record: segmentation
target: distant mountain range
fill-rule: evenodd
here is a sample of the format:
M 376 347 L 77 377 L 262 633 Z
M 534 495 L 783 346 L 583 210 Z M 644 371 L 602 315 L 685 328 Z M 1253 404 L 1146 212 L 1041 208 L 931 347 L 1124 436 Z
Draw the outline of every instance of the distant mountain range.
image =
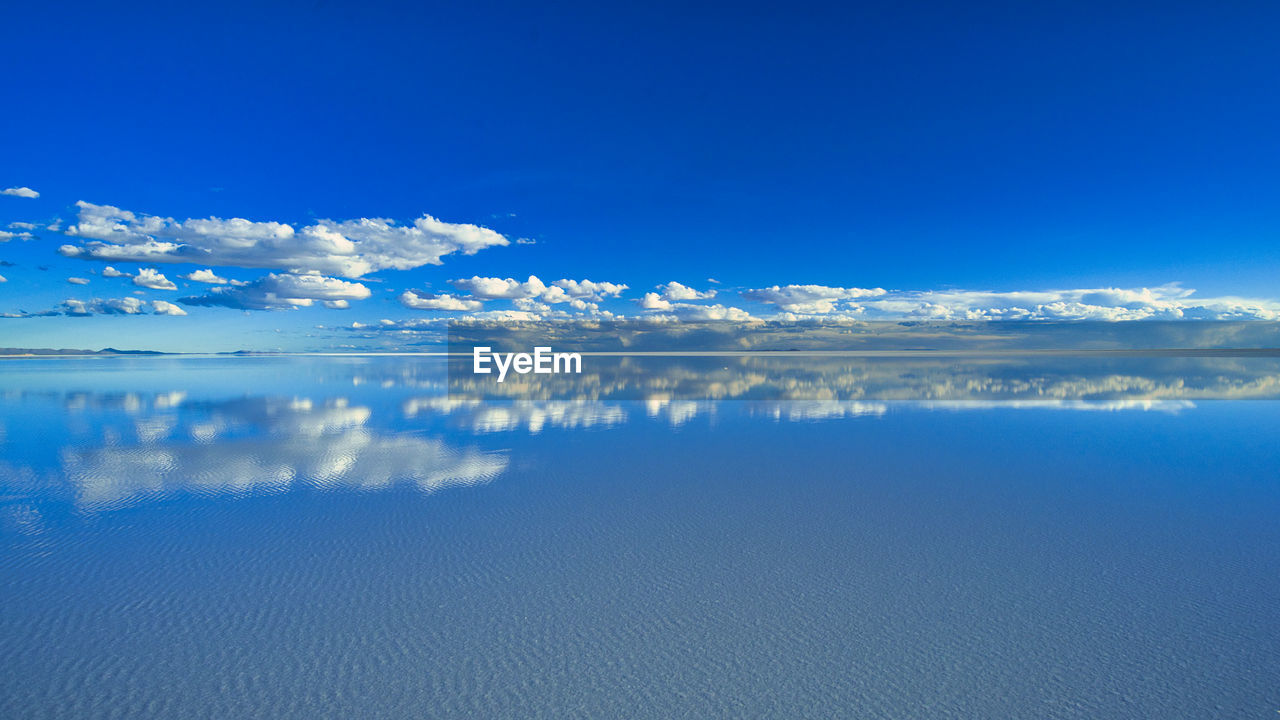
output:
M 112 348 L 104 348 L 100 350 L 69 349 L 31 348 L 0 348 L 0 356 L 68 356 L 91 355 L 160 355 L 171 354 L 156 351 L 138 350 L 123 350 Z

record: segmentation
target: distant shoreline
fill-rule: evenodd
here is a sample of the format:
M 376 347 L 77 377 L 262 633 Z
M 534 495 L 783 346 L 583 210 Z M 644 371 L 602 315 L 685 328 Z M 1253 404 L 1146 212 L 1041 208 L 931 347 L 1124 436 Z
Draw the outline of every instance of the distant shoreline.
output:
M 1058 356 L 1129 357 L 1280 357 L 1280 348 L 1167 348 L 1145 349 L 1109 348 L 1101 349 L 1033 349 L 955 350 L 951 349 L 851 350 L 770 350 L 736 351 L 617 351 L 580 352 L 585 356 L 608 357 L 907 357 L 976 357 Z M 136 357 L 196 358 L 207 357 L 469 357 L 470 352 L 307 352 L 233 351 L 198 353 L 106 349 L 100 350 L 0 348 L 0 359 Z

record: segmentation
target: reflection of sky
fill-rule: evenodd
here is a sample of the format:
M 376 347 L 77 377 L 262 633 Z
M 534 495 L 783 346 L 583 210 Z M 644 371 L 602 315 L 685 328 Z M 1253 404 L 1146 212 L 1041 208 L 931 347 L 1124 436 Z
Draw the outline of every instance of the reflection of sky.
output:
M 88 364 L 74 360 L 31 360 L 13 364 L 0 401 L 0 440 L 6 448 L 5 484 L 18 497 L 40 492 L 68 497 L 80 508 L 103 509 L 179 494 L 223 496 L 277 493 L 293 488 L 370 490 L 407 486 L 424 492 L 485 482 L 506 471 L 511 462 L 510 449 L 499 444 L 512 432 L 608 430 L 633 421 L 679 428 L 697 419 L 733 416 L 778 422 L 883 416 L 894 411 L 1008 409 L 1182 411 L 1204 400 L 1280 397 L 1280 360 L 1264 358 L 972 358 L 728 357 L 694 358 L 588 357 L 583 375 L 530 376 L 499 386 L 445 373 L 445 361 L 438 358 L 318 358 L 136 359 Z
M 828 365 L 718 364 L 699 386 L 699 363 L 601 368 L 589 387 L 621 389 L 576 397 L 560 386 L 506 399 L 450 392 L 439 363 L 414 359 L 221 359 L 21 362 L 0 379 L 0 574 L 0 715 L 61 717 L 164 716 L 381 717 L 746 716 L 1019 717 L 1231 716 L 1270 713 L 1280 649 L 1279 402 L 1224 399 L 1271 397 L 1272 363 L 1229 359 L 1083 363 L 1078 360 L 833 361 Z M 726 387 L 742 387 L 741 401 L 708 397 Z
M 1280 398 L 1280 358 L 1184 357 L 1096 357 L 1080 356 L 937 358 L 875 358 L 777 355 L 771 356 L 659 357 L 586 357 L 582 375 L 511 375 L 504 383 L 469 373 L 469 359 L 457 359 L 450 365 L 449 390 L 453 396 L 531 399 L 839 400 L 972 401 L 1129 401 Z
M 158 393 L 94 393 L 75 390 L 61 399 L 63 432 L 49 434 L 71 441 L 57 449 L 56 461 L 10 473 L 28 488 L 37 476 L 49 477 L 51 489 L 68 491 L 78 506 L 89 509 L 108 508 L 173 494 L 240 495 L 280 492 L 297 485 L 320 489 L 377 490 L 407 483 L 424 492 L 485 482 L 504 471 L 508 462 L 504 454 L 454 445 L 445 438 L 378 428 L 371 423 L 372 409 L 335 396 L 319 402 L 306 398 L 247 397 L 215 401 L 188 400 L 182 391 Z M 50 396 L 29 395 L 9 399 L 5 406 L 13 418 Z

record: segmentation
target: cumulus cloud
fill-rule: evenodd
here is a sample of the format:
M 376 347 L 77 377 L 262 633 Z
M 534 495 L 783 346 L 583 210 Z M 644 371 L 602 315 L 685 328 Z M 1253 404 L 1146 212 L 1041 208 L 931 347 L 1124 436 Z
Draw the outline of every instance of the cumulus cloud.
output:
M 237 286 L 220 286 L 212 288 L 207 295 L 180 298 L 179 302 L 188 306 L 217 306 L 249 310 L 277 310 L 311 306 L 318 300 L 332 308 L 348 307 L 350 301 L 368 298 L 372 293 L 365 285 L 315 274 L 298 275 L 273 273 L 255 281 Z
M 629 287 L 625 284 L 606 282 L 594 282 L 586 279 L 579 281 L 568 279 L 555 280 L 552 285 L 563 289 L 570 297 L 588 299 L 599 301 L 607 297 L 617 297 Z
M 177 305 L 163 300 L 156 300 L 151 302 L 154 314 L 160 315 L 181 316 L 187 315 L 186 311 Z
M 985 320 L 1081 320 L 1122 321 L 1157 319 L 1268 320 L 1280 319 L 1280 301 L 1231 297 L 1197 297 L 1194 290 L 1184 288 L 1175 283 L 1152 288 L 1107 288 L 993 292 L 961 290 L 898 292 L 849 304 L 850 311 L 868 319 Z
M 384 332 L 403 334 L 426 332 L 435 333 L 445 330 L 448 326 L 461 324 L 500 325 L 508 323 L 534 323 L 545 320 L 539 313 L 521 310 L 491 310 L 471 313 L 457 317 L 438 317 L 414 318 L 395 320 L 385 318 L 374 324 L 355 322 L 342 328 L 349 331 Z
M 86 316 L 95 314 L 128 315 L 140 314 L 144 308 L 144 301 L 135 297 L 124 297 L 126 298 L 98 299 L 87 302 L 74 299 L 65 300 L 63 306 L 66 314 L 74 316 Z
M 716 290 L 712 289 L 705 291 L 699 291 L 695 289 L 684 285 L 678 282 L 673 281 L 659 287 L 660 295 L 662 300 L 673 302 L 699 300 L 710 299 L 716 297 Z
M 151 268 L 140 269 L 137 275 L 133 277 L 133 284 L 145 288 L 164 290 L 177 290 L 176 284 L 169 280 L 161 273 Z
M 0 317 L 13 318 L 43 317 L 61 315 L 76 317 L 86 317 L 94 315 L 135 315 L 148 314 L 180 316 L 188 314 L 180 308 L 166 301 L 148 301 L 135 297 L 94 299 L 86 301 L 77 299 L 67 299 L 58 308 L 36 313 L 22 312 L 5 314 Z
M 207 284 L 224 285 L 230 283 L 227 279 L 216 275 L 211 269 L 201 269 L 179 277 L 186 280 Z
M 68 283 L 78 285 L 86 285 L 90 282 L 87 278 L 73 277 L 68 277 L 66 280 Z
M 481 300 L 503 299 L 518 300 L 535 300 L 546 304 L 569 303 L 575 300 L 586 302 L 598 302 L 607 297 L 616 297 L 628 288 L 626 284 L 565 279 L 557 280 L 549 285 L 533 275 L 523 282 L 510 278 L 483 277 L 477 276 L 467 279 L 459 279 L 451 281 L 454 286 Z
M 17 239 L 20 240 L 29 240 L 34 239 L 35 236 L 31 233 L 26 231 L 12 232 L 0 230 L 0 242 L 6 242 Z
M 81 245 L 67 244 L 58 249 L 64 256 L 98 260 L 158 263 L 190 263 L 284 270 L 292 274 L 318 273 L 354 279 L 383 269 L 406 269 L 441 264 L 441 257 L 456 253 L 470 255 L 489 247 L 509 245 L 509 241 L 497 232 L 475 225 L 444 222 L 426 214 L 409 225 L 398 225 L 390 219 L 364 218 L 343 221 L 321 220 L 298 229 L 287 223 L 215 218 L 179 220 L 141 214 L 106 205 L 97 205 L 81 201 L 76 224 L 67 228 L 65 234 L 82 239 Z
M 772 306 L 777 312 L 760 316 L 770 320 L 795 321 L 821 317 L 840 321 L 905 320 L 968 321 L 993 320 L 1081 320 L 1120 321 L 1154 319 L 1280 320 L 1280 300 L 1232 297 L 1201 297 L 1175 283 L 1151 288 L 1097 288 L 1046 290 L 986 291 L 959 290 L 891 291 L 880 288 L 835 287 L 818 285 L 779 285 L 742 291 L 742 298 Z M 704 293 L 676 283 L 669 283 L 643 295 L 636 303 L 654 320 L 702 319 L 717 315 L 736 319 L 733 306 L 717 306 L 720 311 L 698 310 L 700 306 L 680 300 L 706 297 Z
M 647 310 L 670 310 L 673 304 L 655 292 L 648 292 L 643 296 L 639 302 L 641 308 Z
M 735 322 L 750 322 L 758 320 L 747 311 L 736 307 L 719 304 L 711 305 L 701 305 L 690 303 L 670 303 L 663 300 L 665 307 L 660 308 L 664 314 L 646 318 L 653 321 L 714 322 L 722 321 Z
M 2 283 L 7 282 L 7 278 L 6 278 L 2 275 L 0 275 L 0 283 Z
M 340 326 L 340 329 L 351 331 L 375 331 L 398 332 L 438 331 L 444 329 L 452 319 L 440 317 L 428 317 L 397 320 L 384 318 L 373 324 L 356 321 L 347 326 Z
M 378 490 L 406 484 L 423 492 L 487 482 L 506 470 L 507 455 L 452 445 L 437 438 L 381 433 L 372 420 L 373 410 L 337 398 L 323 403 L 304 398 L 262 398 L 238 399 L 174 411 L 168 404 L 131 394 L 126 397 L 140 407 L 117 434 L 137 439 L 69 449 L 62 454 L 63 472 L 74 491 L 76 504 L 85 511 L 107 510 L 153 501 L 157 496 L 186 494 L 242 496 L 253 493 L 275 493 L 297 485 L 319 490 Z M 94 402 L 102 398 L 90 395 L 83 401 Z
M 446 294 L 430 295 L 420 295 L 414 291 L 408 290 L 399 296 L 400 303 L 407 308 L 422 310 L 460 311 L 477 311 L 482 309 L 483 305 L 480 301 L 462 298 Z
M 28 187 L 10 187 L 0 191 L 0 195 L 11 196 L 16 197 L 33 199 L 39 197 L 40 193 Z
M 794 285 L 776 286 L 744 291 L 741 296 L 745 299 L 774 305 L 784 312 L 803 313 L 828 313 L 835 310 L 837 302 L 885 295 L 887 291 L 879 288 L 834 287 L 818 285 Z
M 542 318 L 538 313 L 516 310 L 493 310 L 474 313 L 463 318 L 464 321 L 468 320 L 499 323 L 520 322 L 537 322 Z
M 107 266 L 102 270 L 101 275 L 106 278 L 133 277 L 133 275 L 129 273 L 117 270 L 117 269 L 111 266 Z
M 638 303 L 642 309 L 650 311 L 666 311 L 679 310 L 678 304 L 688 301 L 704 300 L 713 298 L 718 294 L 716 290 L 699 291 L 691 287 L 673 281 L 657 287 L 660 292 L 649 292 L 644 294 Z M 685 309 L 686 314 L 694 312 Z
M 525 298 L 513 300 L 513 305 L 519 310 L 540 315 L 546 315 L 554 312 L 553 306 L 533 299 Z

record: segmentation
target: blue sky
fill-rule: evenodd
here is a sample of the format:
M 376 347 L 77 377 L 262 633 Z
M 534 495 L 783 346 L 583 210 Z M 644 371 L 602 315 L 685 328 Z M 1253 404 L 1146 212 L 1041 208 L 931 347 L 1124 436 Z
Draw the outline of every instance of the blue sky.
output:
M 0 245 L 0 313 L 59 316 L 0 318 L 0 345 L 169 349 L 386 347 L 399 341 L 375 331 L 384 318 L 402 329 L 432 318 L 498 311 L 668 317 L 889 316 L 1074 317 L 1277 317 L 1280 213 L 1280 7 L 1273 3 L 1191 4 L 1046 3 L 655 4 L 625 9 L 604 4 L 478 3 L 435 5 L 325 3 L 198 6 L 9 4 L 0 13 L 10 68 L 1 79 L 7 106 L 0 116 L 0 188 L 31 188 L 40 196 L 0 195 L 0 228 L 14 236 Z M 425 215 L 440 221 L 415 237 L 354 221 L 384 218 L 409 227 Z M 334 251 L 355 266 L 320 256 L 322 229 L 356 245 Z M 281 226 L 253 225 L 231 253 L 232 218 Z M 203 269 L 243 287 L 181 279 Z M 171 252 L 142 256 L 144 243 L 169 243 Z M 354 323 L 375 327 L 365 334 L 327 330 Z M 292 240 L 263 241 L 286 224 Z

